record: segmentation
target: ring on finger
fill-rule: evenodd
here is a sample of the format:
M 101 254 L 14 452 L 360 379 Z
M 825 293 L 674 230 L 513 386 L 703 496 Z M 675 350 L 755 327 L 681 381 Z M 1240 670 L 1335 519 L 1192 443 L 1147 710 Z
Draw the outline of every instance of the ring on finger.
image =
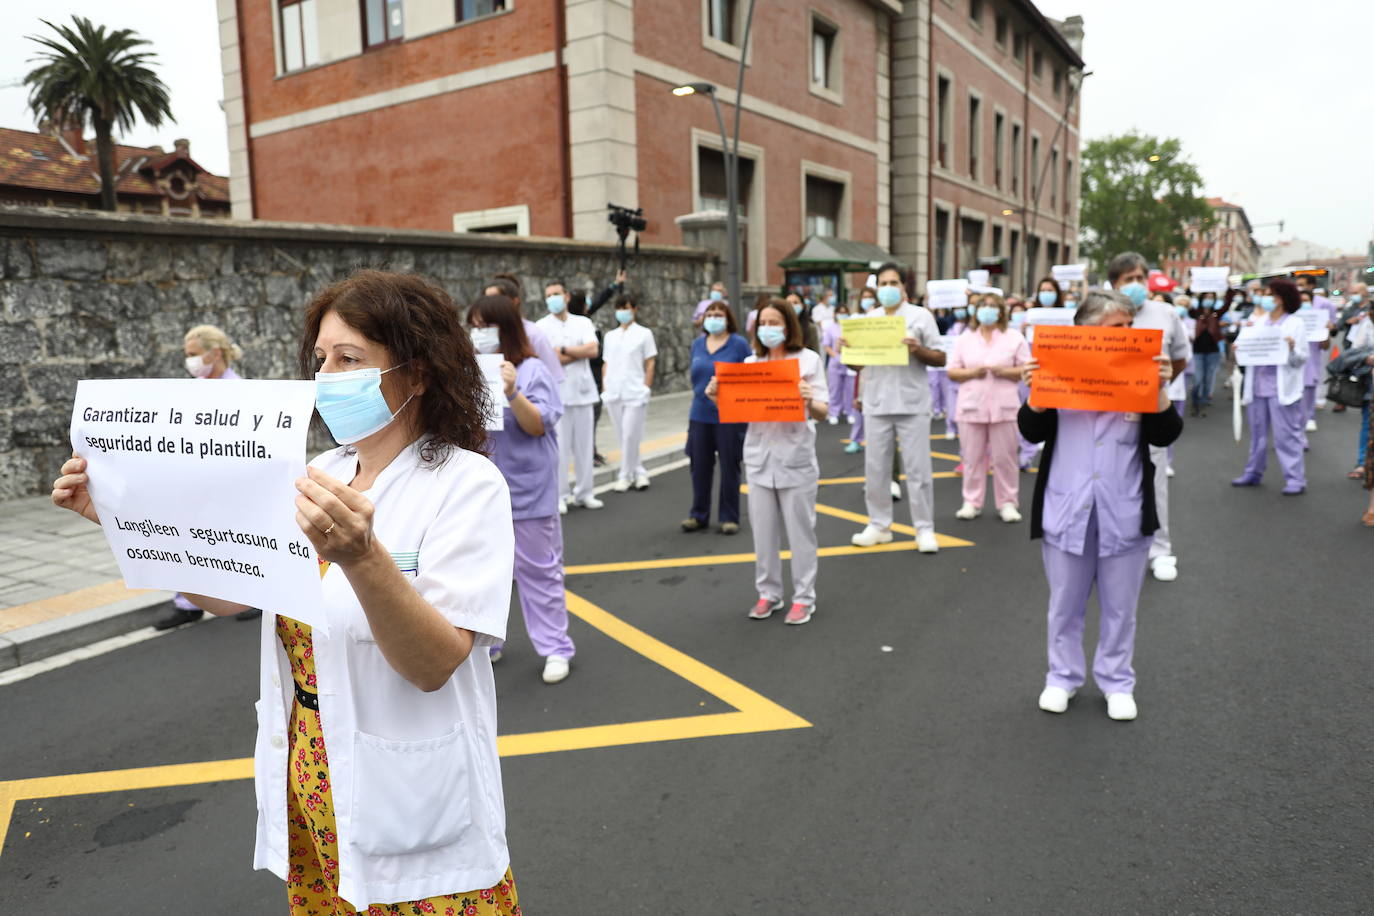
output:
M 334 529 L 336 527 L 336 523 L 331 523 L 330 527 L 323 531 L 323 535 L 327 537 Z

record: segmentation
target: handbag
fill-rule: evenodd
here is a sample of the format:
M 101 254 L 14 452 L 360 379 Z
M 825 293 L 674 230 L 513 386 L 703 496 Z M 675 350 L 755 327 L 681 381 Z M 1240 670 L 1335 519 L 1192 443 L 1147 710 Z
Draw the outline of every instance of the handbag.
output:
M 1356 376 L 1347 374 L 1340 374 L 1332 377 L 1328 385 L 1327 399 L 1348 407 L 1361 407 L 1370 396 L 1369 375 Z

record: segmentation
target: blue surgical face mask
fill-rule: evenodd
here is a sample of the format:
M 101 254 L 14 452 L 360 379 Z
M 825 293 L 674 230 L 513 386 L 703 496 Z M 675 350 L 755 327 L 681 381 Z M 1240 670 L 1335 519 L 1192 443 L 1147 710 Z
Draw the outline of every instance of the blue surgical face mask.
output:
M 317 384 L 316 407 L 334 439 L 343 445 L 355 443 L 385 428 L 415 396 L 409 397 L 394 414 L 390 409 L 381 391 L 381 375 L 400 367 L 393 367 L 386 370 L 372 368 L 330 373 L 317 372 L 315 378 Z
M 877 306 L 877 300 L 869 297 L 861 298 L 861 306 L 864 311 L 868 311 Z
M 1176 305 L 1175 310 L 1180 318 L 1184 318 L 1188 317 L 1189 310 L 1186 306 L 1180 305 Z
M 1349 296 L 1349 300 L 1351 304 L 1360 304 L 1363 298 L 1362 294 L 1353 294 Z
M 1076 300 L 1070 299 L 1064 299 L 1064 307 L 1068 309 L 1076 309 L 1077 305 Z
M 977 309 L 976 314 L 979 325 L 997 325 L 1000 315 L 999 309 L 993 306 L 982 306 Z
M 792 306 L 794 313 L 799 316 L 802 314 L 804 306 L 802 304 L 794 303 Z
M 781 345 L 786 338 L 786 331 L 784 328 L 771 325 L 757 327 L 757 336 L 759 341 L 765 348 L 770 349 Z
M 547 309 L 551 314 L 556 315 L 560 314 L 565 310 L 566 304 L 564 296 L 559 294 L 547 296 L 545 301 Z
M 1146 285 L 1138 281 L 1134 281 L 1120 287 L 1118 291 L 1127 296 L 1138 309 L 1146 300 L 1147 292 Z
M 1025 312 L 1012 312 L 1009 316 L 1009 322 L 1011 327 L 1018 329 L 1024 325 L 1025 321 Z
M 709 293 L 708 298 L 712 301 L 723 301 L 723 294 L 721 290 L 712 289 Z
M 617 309 L 615 312 L 615 317 L 618 323 L 623 326 L 628 324 L 634 319 L 634 314 L 632 310 L 628 309 Z
M 891 308 L 899 304 L 902 300 L 902 292 L 899 287 L 891 286 L 882 286 L 877 291 L 878 302 L 885 308 Z
M 953 316 L 959 320 L 965 320 L 968 315 L 968 309 L 961 307 L 953 309 Z
M 1276 298 L 1270 295 L 1263 295 L 1256 298 L 1256 305 L 1261 309 L 1268 312 L 1271 312 L 1277 307 Z
M 1054 306 L 1058 295 L 1052 291 L 1045 291 L 1043 290 L 1037 293 L 1037 299 L 1041 306 L 1048 307 Z
M 494 327 L 473 327 L 471 331 L 471 339 L 476 352 L 486 354 L 500 352 L 500 342 L 499 329 Z
M 727 324 L 726 320 L 723 316 L 715 315 L 705 317 L 703 324 L 705 330 L 711 334 L 718 334 L 725 331 Z

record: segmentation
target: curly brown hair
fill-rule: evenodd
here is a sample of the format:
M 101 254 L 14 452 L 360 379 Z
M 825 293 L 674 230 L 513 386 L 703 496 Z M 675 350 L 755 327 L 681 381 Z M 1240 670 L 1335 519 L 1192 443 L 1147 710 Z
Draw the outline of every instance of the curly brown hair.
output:
M 417 425 L 423 440 L 420 459 L 431 466 L 443 465 L 455 447 L 485 454 L 489 445 L 484 423 L 491 403 L 488 388 L 477 363 L 469 335 L 451 298 L 444 290 L 416 276 L 375 270 L 362 270 L 320 292 L 306 309 L 298 363 L 303 378 L 314 378 L 318 362 L 314 351 L 323 318 L 332 311 L 346 324 L 371 341 L 385 347 L 392 365 L 412 383 L 419 382 L 425 386 L 419 400 Z

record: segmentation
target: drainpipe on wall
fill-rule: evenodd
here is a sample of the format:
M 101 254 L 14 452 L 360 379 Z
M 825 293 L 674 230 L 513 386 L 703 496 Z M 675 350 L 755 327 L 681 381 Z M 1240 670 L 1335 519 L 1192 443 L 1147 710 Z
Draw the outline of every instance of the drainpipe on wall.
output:
M 242 12 L 243 0 L 235 0 L 235 21 L 238 37 L 238 47 L 244 116 L 245 154 L 248 167 L 248 179 L 250 187 L 250 204 L 252 208 L 252 219 L 260 218 L 261 211 L 258 204 L 255 178 L 256 172 L 253 162 L 253 141 L 250 127 L 252 122 L 250 117 L 249 90 L 250 79 L 244 58 L 245 43 Z
M 565 238 L 573 238 L 571 155 L 570 150 L 570 123 L 568 77 L 564 53 L 567 40 L 566 17 L 566 0 L 555 0 L 556 57 L 555 68 L 558 83 L 559 127 L 559 165 L 563 183 L 562 234 Z

